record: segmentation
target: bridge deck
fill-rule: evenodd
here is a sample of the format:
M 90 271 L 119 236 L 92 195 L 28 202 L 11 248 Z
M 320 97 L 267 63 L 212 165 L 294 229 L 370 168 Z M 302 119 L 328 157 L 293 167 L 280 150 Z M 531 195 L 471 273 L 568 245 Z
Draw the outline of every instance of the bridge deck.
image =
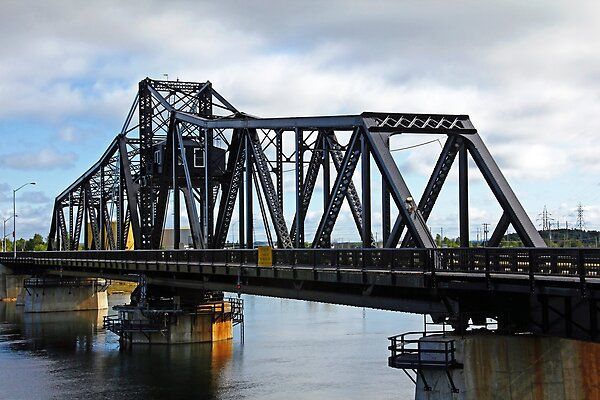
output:
M 297 249 L 273 250 L 273 266 L 259 267 L 257 250 L 158 250 L 136 251 L 59 251 L 18 253 L 16 260 L 10 253 L 0 253 L 0 263 L 27 274 L 57 274 L 68 276 L 100 277 L 112 279 L 137 280 L 139 275 L 144 275 L 147 283 L 193 289 L 217 290 L 324 302 L 451 317 L 464 314 L 503 318 L 520 321 L 524 318 L 534 324 L 528 329 L 567 337 L 598 338 L 600 314 L 598 303 L 600 296 L 600 249 L 473 248 L 469 249 Z

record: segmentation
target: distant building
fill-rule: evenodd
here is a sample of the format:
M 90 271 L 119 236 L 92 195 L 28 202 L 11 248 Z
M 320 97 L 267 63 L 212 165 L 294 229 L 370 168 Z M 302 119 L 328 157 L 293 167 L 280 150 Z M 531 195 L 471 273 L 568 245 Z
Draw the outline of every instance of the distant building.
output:
M 180 228 L 180 242 L 179 249 L 193 248 L 193 243 L 191 231 L 189 228 Z M 167 249 L 174 249 L 174 229 L 170 228 L 165 228 L 163 232 L 162 243 L 162 248 Z

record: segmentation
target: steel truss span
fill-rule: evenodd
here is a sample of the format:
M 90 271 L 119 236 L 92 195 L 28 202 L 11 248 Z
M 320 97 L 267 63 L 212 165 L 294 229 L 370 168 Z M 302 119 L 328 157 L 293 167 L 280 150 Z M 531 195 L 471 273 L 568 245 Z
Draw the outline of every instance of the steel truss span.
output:
M 207 82 L 158 81 L 147 78 L 140 82 L 137 95 L 121 130 L 99 160 L 55 199 L 47 250 L 81 250 L 159 249 L 165 244 L 164 228 L 172 214 L 174 248 L 181 246 L 181 217 L 186 218 L 191 234 L 189 247 L 197 249 L 220 249 L 230 246 L 227 238 L 233 235 L 241 248 L 254 248 L 257 228 L 269 244 L 277 248 L 329 248 L 343 205 L 347 205 L 363 248 L 375 247 L 375 237 L 383 238 L 383 247 L 435 248 L 435 242 L 427 226 L 428 219 L 456 158 L 459 166 L 459 220 L 461 245 L 469 245 L 468 161 L 470 155 L 504 212 L 487 246 L 496 247 L 511 224 L 526 247 L 546 247 L 543 241 L 467 115 L 456 115 L 365 112 L 357 115 L 279 118 L 260 118 L 239 111 Z M 446 140 L 420 200 L 415 200 L 390 150 L 390 137 L 397 134 L 445 135 Z M 373 207 L 371 183 L 381 176 L 381 209 Z M 381 215 L 381 232 L 373 232 L 373 215 Z M 284 178 L 284 172 L 293 172 L 293 189 Z M 321 212 L 307 219 L 311 204 Z

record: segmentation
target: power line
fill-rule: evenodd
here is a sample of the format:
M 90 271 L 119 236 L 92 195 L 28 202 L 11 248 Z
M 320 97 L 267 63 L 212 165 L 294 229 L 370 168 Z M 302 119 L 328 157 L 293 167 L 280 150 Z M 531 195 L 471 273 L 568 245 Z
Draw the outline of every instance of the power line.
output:
M 406 150 L 422 146 L 426 145 L 431 143 L 438 142 L 438 143 L 442 149 L 443 147 L 439 139 L 436 139 L 432 140 L 417 144 L 405 147 L 403 147 L 389 150 L 392 152 Z

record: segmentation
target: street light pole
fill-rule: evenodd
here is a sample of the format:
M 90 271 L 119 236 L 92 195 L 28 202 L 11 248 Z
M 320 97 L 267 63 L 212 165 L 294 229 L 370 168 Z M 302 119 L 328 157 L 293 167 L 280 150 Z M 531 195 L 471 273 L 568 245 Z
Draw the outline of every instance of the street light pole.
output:
M 2 246 L 3 252 L 6 252 L 6 235 L 7 237 L 6 230 L 6 223 L 12 219 L 13 217 L 14 216 L 10 216 L 10 217 L 3 220 L 3 231 Z
M 37 183 L 33 182 L 29 182 L 24 184 L 18 188 L 13 190 L 13 253 L 15 260 L 17 255 L 16 244 L 16 193 L 21 189 L 28 185 L 34 185 Z

